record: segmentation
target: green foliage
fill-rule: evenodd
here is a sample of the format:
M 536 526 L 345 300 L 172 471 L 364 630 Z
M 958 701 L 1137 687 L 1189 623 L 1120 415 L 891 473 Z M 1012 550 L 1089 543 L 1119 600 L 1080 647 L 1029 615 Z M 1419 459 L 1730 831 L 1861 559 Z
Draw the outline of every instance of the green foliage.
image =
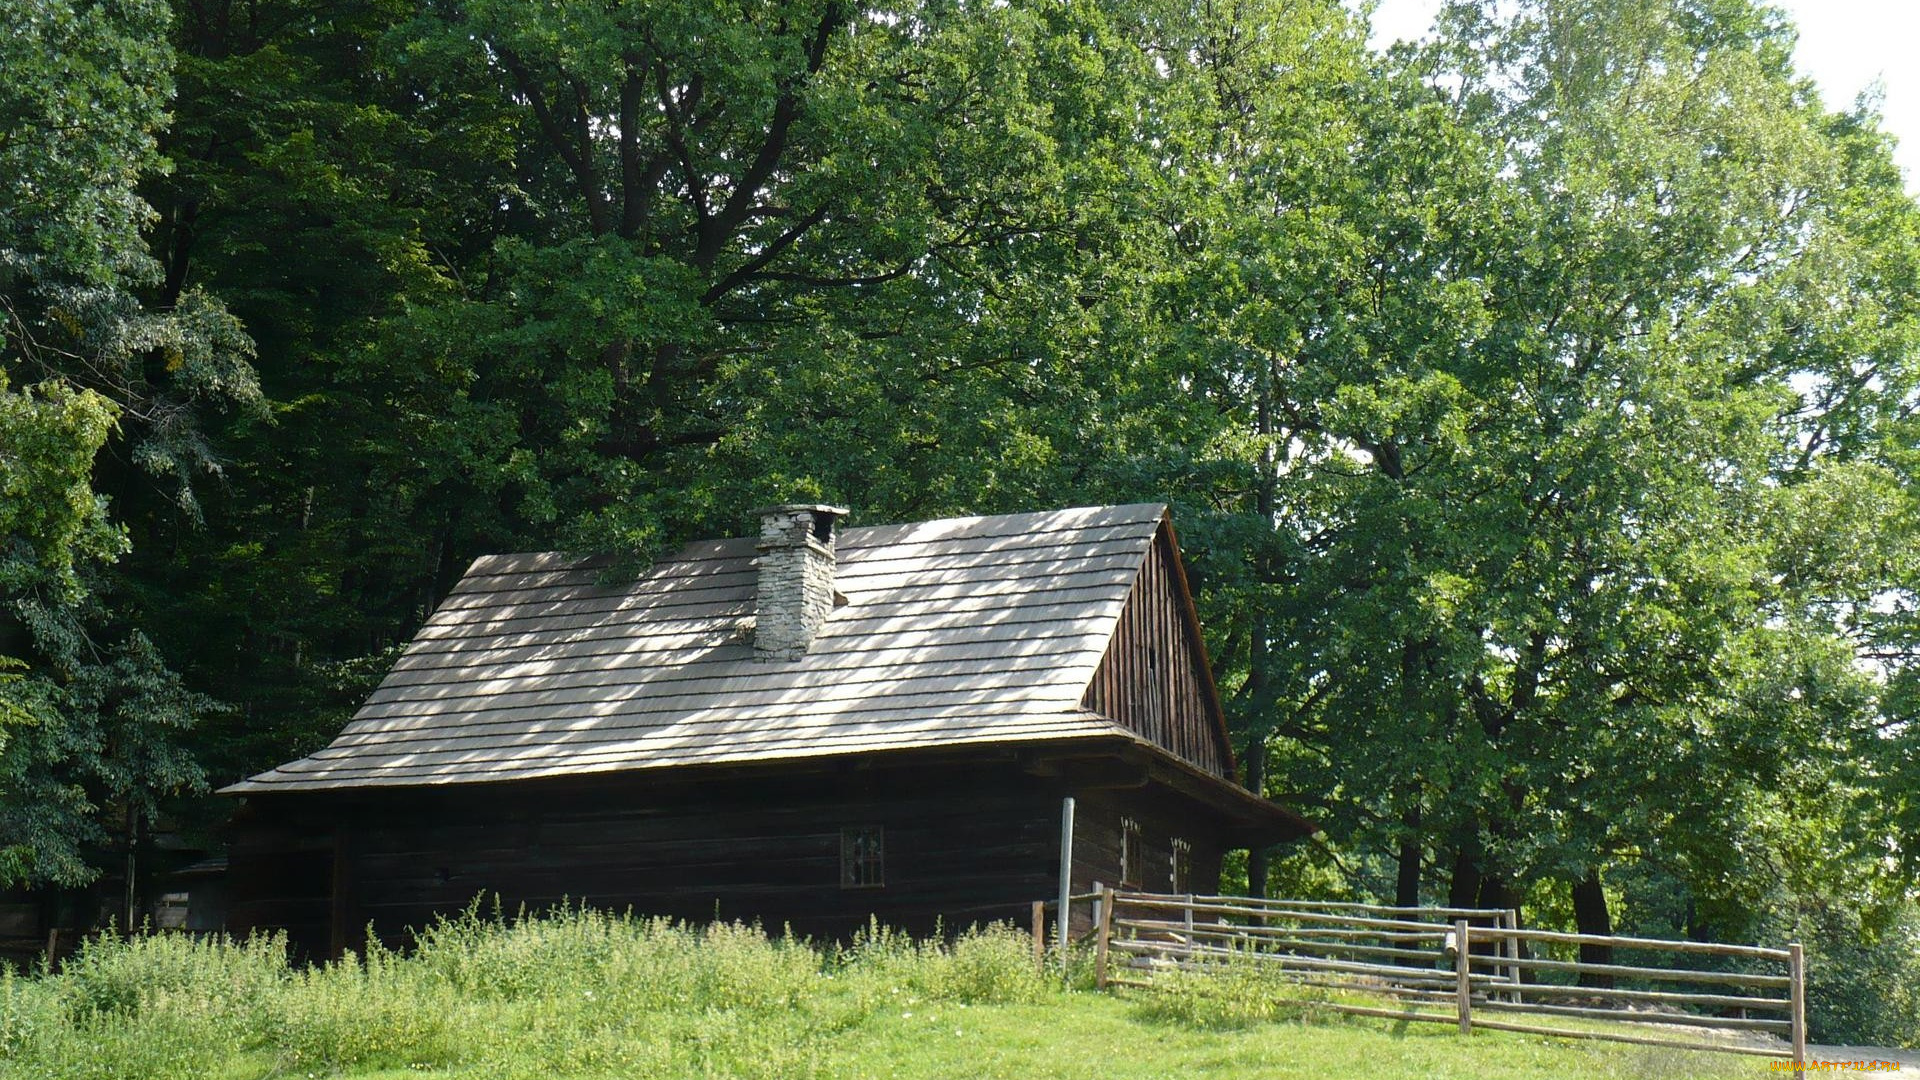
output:
M 558 910 L 540 918 L 482 919 L 473 906 L 458 918 L 439 920 L 421 933 L 413 962 L 462 995 L 482 997 L 580 996 L 644 1011 L 670 1010 L 692 1000 L 711 1008 L 768 1013 L 793 1007 L 795 993 L 820 970 L 820 955 L 803 943 L 786 938 L 771 940 L 756 928 L 723 922 L 695 928 L 665 920 L 614 916 L 583 908 Z
M 1058 995 L 1034 969 L 1027 938 L 1006 927 L 972 928 L 948 945 L 916 941 L 877 927 L 849 949 L 823 951 L 791 938 L 770 939 L 757 928 L 728 923 L 702 927 L 567 908 L 536 918 L 483 918 L 476 907 L 421 931 L 417 949 L 405 957 L 373 945 L 363 956 L 290 971 L 283 940 L 108 935 L 88 942 L 59 972 L 28 979 L 0 975 L 0 1076 L 165 1074 L 208 1075 L 252 1057 L 294 1073 L 462 1066 L 493 1076 L 528 1069 L 598 1070 L 642 1067 L 674 1075 L 706 1072 L 773 1077 L 817 1072 L 830 1040 L 896 1014 L 923 1010 L 1038 1002 Z
M 89 482 L 93 458 L 111 429 L 115 413 L 110 403 L 95 393 L 49 382 L 19 394 L 9 389 L 0 368 L 0 597 L 31 597 L 40 592 L 56 603 L 73 603 L 85 595 L 80 572 L 89 563 L 112 558 L 124 551 L 124 535 L 108 521 L 104 503 Z M 50 853 L 75 873 L 70 849 L 58 839 L 68 816 L 59 811 L 85 801 L 69 790 L 29 804 L 20 788 L 34 756 L 29 745 L 61 729 L 55 691 L 25 660 L 0 651 L 0 772 L 15 774 L 4 789 L 11 796 L 0 808 L 0 883 L 34 879 Z M 0 648 L 11 651 L 25 644 L 0 633 Z
M 1867 612 L 1908 590 L 1897 552 L 1907 515 L 1894 429 L 1865 415 L 1894 416 L 1914 388 L 1914 211 L 1866 118 L 1828 115 L 1792 75 L 1785 28 L 1766 11 L 1736 3 L 1687 8 L 1659 2 L 1454 4 L 1430 48 L 1386 58 L 1371 78 L 1339 68 L 1322 40 L 1276 35 L 1259 49 L 1195 57 L 1217 77 L 1200 103 L 1233 138 L 1224 152 L 1245 181 L 1220 190 L 1214 244 L 1237 255 L 1182 263 L 1171 301 L 1186 316 L 1168 357 L 1219 421 L 1195 458 L 1166 458 L 1166 477 L 1201 477 L 1195 564 L 1235 720 L 1270 791 L 1323 801 L 1329 830 L 1366 892 L 1393 896 L 1396 858 L 1460 902 L 1507 906 L 1535 882 L 1580 880 L 1593 867 L 1644 858 L 1688 871 L 1702 896 L 1729 899 L 1745 806 L 1830 764 L 1875 756 L 1885 729 Z M 1307 39 L 1323 47 L 1272 99 L 1246 88 Z
M 1817 1042 L 1920 1047 L 1920 908 L 1909 902 L 1877 921 L 1873 912 L 1831 897 L 1817 896 L 1780 903 L 1780 912 L 1765 925 L 1805 944 L 1809 966 L 1807 991 L 1810 1038 Z
M 1830 112 L 1791 68 L 1791 27 L 1748 0 L 1555 0 L 1450 4 L 1430 46 L 1370 54 L 1363 19 L 1335 0 L 1096 4 L 748 1 L 728 5 L 274 0 L 235 4 L 2 0 L 12 33 L 0 45 L 0 602 L 0 883 L 86 880 L 83 845 L 164 814 L 207 833 L 227 809 L 194 793 L 323 742 L 477 553 L 555 547 L 614 552 L 628 569 L 667 543 L 742 530 L 744 507 L 795 494 L 847 503 L 864 522 L 1141 497 L 1174 501 L 1248 783 L 1312 813 L 1327 835 L 1274 868 L 1254 852 L 1252 878 L 1320 894 L 1532 906 L 1551 919 L 1574 882 L 1602 881 L 1624 928 L 1752 937 L 1764 912 L 1835 909 L 1830 935 L 1872 944 L 1920 869 L 1920 482 L 1920 218 L 1870 112 Z M 480 948 L 510 984 L 561 1000 L 511 949 L 624 959 L 632 933 L 586 922 Z M 952 953 L 899 961 L 953 982 L 912 994 L 1020 994 L 989 939 L 962 938 Z M 1838 1018 L 1905 1006 L 1891 968 L 1819 1005 Z M 781 981 L 660 960 L 657 995 Z M 878 970 L 899 946 L 874 941 L 851 970 Z M 676 1052 L 618 1039 L 649 1069 Z M 740 963 L 801 963 L 743 946 Z
M 0 46 L 0 63 L 10 74 L 0 102 L 0 175 L 7 177 L 0 201 L 9 211 L 0 221 L 0 280 L 9 298 L 9 347 L 25 344 L 15 336 L 41 320 L 27 321 L 17 306 L 20 289 L 36 286 L 110 289 L 147 261 L 139 232 L 150 212 L 132 190 L 141 170 L 155 164 L 153 135 L 171 90 L 170 58 L 162 36 L 169 14 L 165 4 L 146 0 L 110 5 L 10 1 L 5 10 L 11 32 Z M 44 323 L 62 322 L 62 313 L 48 311 Z
M 195 504 L 193 478 L 218 467 L 196 423 L 205 410 L 258 404 L 260 393 L 249 363 L 252 344 L 224 308 L 200 290 L 176 290 L 162 310 L 143 306 L 137 292 L 160 281 L 163 269 L 148 252 L 141 231 L 154 215 L 135 188 L 145 173 L 164 167 L 155 143 L 173 87 L 166 3 L 150 0 L 105 4 L 9 0 L 4 13 L 11 32 L 0 46 L 0 67 L 9 72 L 0 102 L 0 288 L 0 371 L 19 383 L 70 382 L 96 391 L 120 407 L 132 441 L 132 456 L 152 475 L 170 481 L 176 501 L 190 512 Z
M 105 502 L 91 487 L 92 460 L 113 429 L 117 410 L 100 394 L 53 381 L 17 392 L 9 388 L 0 370 L 0 462 L 0 535 L 8 545 L 0 554 L 0 589 L 10 594 L 43 585 L 56 601 L 73 602 L 84 594 L 79 569 L 90 563 L 111 560 L 125 551 L 125 535 L 108 521 Z
M 243 943 L 172 936 L 123 938 L 111 933 L 85 943 L 59 975 L 26 979 L 0 974 L 0 1062 L 0 1074 L 42 1077 L 215 1076 L 239 1051 L 248 1033 L 256 1031 L 261 1008 L 287 981 L 283 941 L 260 938 Z
M 458 1000 L 452 995 L 418 979 L 403 960 L 375 946 L 361 956 L 295 972 L 285 990 L 269 999 L 263 1012 L 260 1036 L 288 1070 L 339 1071 L 359 1066 L 429 1068 L 458 1061 L 462 1055 L 457 1042 Z
M 216 1022 L 244 1027 L 252 1020 L 248 1010 L 288 980 L 284 940 L 278 936 L 260 936 L 237 942 L 223 937 L 197 938 L 181 935 L 122 935 L 111 930 L 83 941 L 79 950 L 62 964 L 56 986 L 74 1023 L 107 1015 L 130 1016 L 189 1008 L 206 1011 Z
M 1199 970 L 1169 972 L 1154 976 L 1155 990 L 1136 999 L 1137 1015 L 1154 1022 L 1175 1023 L 1207 1030 L 1234 1030 L 1284 1019 L 1319 1020 L 1341 1015 L 1315 1006 L 1332 998 L 1332 992 L 1290 979 L 1272 963 L 1242 958 L 1229 958 Z
M 927 1000 L 976 1004 L 1014 1004 L 1038 1001 L 1047 995 L 1049 980 L 1033 963 L 1031 937 L 1009 926 L 971 927 L 950 942 L 919 941 L 874 922 L 837 955 L 831 968 L 840 976 L 885 985 L 890 993 L 902 991 Z
M 372 948 L 366 956 L 302 970 L 289 970 L 279 938 L 243 942 L 161 935 L 92 940 L 59 971 L 24 977 L 0 969 L 0 1077 L 52 1078 L 388 1075 L 423 1071 L 489 1078 L 580 1077 L 1007 1077 L 1070 1075 L 1092 1061 L 1121 1078 L 1204 1073 L 1232 1077 L 1312 1076 L 1366 1058 L 1381 1076 L 1737 1076 L 1710 1056 L 1654 1062 L 1616 1047 L 1568 1046 L 1483 1033 L 1466 1042 L 1449 1030 L 1390 1032 L 1371 1022 L 1271 1024 L 1311 1010 L 1313 998 L 1247 965 L 1124 1002 L 1103 994 L 1066 992 L 1034 971 L 1027 938 L 1007 926 L 972 929 L 947 945 L 916 941 L 875 926 L 846 948 L 821 950 L 739 926 L 693 927 L 574 908 L 537 918 L 482 918 L 474 910 L 423 932 L 421 948 L 409 956 Z M 1115 1044 L 1136 1048 L 1111 1058 Z
M 0 299 L 0 654 L 14 670 L 0 686 L 0 713 L 17 725 L 0 744 L 0 885 L 83 882 L 94 876 L 82 850 L 104 838 L 107 824 L 130 830 L 153 815 L 159 798 L 202 788 L 201 772 L 177 738 L 214 704 L 183 685 L 148 637 L 109 610 L 113 562 L 127 552 L 130 529 L 109 519 L 107 494 L 121 468 L 166 491 L 171 512 L 189 522 L 198 514 L 197 481 L 220 471 L 201 424 L 207 414 L 255 408 L 260 400 L 247 337 L 223 307 L 198 289 L 175 288 L 157 305 L 141 296 L 165 277 L 140 232 L 154 215 L 135 189 L 140 177 L 164 167 L 155 144 L 172 84 L 167 5 L 149 0 L 108 3 L 9 0 L 0 11 L 9 27 L 0 54 Z
M 740 532 L 742 509 L 802 492 L 843 501 L 868 521 L 1086 499 L 1082 449 L 1106 441 L 1112 422 L 1093 387 L 1112 379 L 1105 343 L 1124 349 L 1142 298 L 1120 259 L 1150 166 L 1126 119 L 1153 68 L 1116 20 L 1088 5 L 799 4 L 639 5 L 544 10 L 491 2 L 428 6 L 268 0 L 237 19 L 224 3 L 176 6 L 180 99 L 164 146 L 176 169 L 147 183 L 159 215 L 153 242 L 172 279 L 199 282 L 228 300 L 256 340 L 273 422 L 237 417 L 213 443 L 233 464 L 200 532 L 183 531 L 141 490 L 122 511 L 140 524 L 127 570 L 142 623 L 199 627 L 194 643 L 161 642 L 203 688 L 248 710 L 206 725 L 204 761 L 223 778 L 264 767 L 326 739 L 357 702 L 330 673 L 403 642 L 477 553 L 562 547 L 640 558 L 682 538 Z

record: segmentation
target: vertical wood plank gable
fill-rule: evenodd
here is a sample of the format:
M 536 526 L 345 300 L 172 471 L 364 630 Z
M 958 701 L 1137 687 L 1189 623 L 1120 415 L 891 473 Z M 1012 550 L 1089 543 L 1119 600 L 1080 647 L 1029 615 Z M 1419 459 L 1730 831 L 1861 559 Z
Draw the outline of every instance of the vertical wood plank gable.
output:
M 1231 780 L 1231 760 L 1202 647 L 1188 607 L 1184 584 L 1174 579 L 1181 572 L 1170 531 L 1164 524 L 1153 540 L 1110 643 L 1083 700 L 1084 707 L 1116 721 L 1206 771 Z

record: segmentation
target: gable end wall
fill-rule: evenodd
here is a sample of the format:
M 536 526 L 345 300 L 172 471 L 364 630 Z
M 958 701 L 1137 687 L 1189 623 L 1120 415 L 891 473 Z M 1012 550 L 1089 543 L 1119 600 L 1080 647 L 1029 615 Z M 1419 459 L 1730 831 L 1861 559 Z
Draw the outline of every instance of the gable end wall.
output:
M 1112 639 L 1083 700 L 1084 707 L 1116 721 L 1209 773 L 1231 780 L 1230 758 L 1224 745 L 1202 647 L 1190 618 L 1185 590 L 1174 576 L 1180 572 L 1169 529 L 1164 524 L 1153 540 Z

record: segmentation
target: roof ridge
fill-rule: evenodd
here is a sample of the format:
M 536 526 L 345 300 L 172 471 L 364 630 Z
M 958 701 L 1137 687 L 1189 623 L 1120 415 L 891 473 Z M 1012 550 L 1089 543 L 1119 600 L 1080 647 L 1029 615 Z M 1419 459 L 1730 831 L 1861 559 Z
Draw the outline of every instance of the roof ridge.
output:
M 1024 519 L 1064 518 L 1070 515 L 1115 514 L 1132 511 L 1128 516 L 1098 524 L 1117 524 L 1140 523 L 1150 519 L 1155 521 L 1166 512 L 1168 504 L 1160 501 L 1122 504 L 1100 504 L 1035 511 L 1019 511 L 999 514 L 963 515 L 914 521 L 886 522 L 855 526 L 849 525 L 842 529 L 840 535 L 877 529 L 975 525 L 989 523 L 1011 524 Z
M 1097 504 L 1036 511 L 1018 511 L 998 514 L 962 515 L 940 518 L 841 526 L 838 535 L 844 540 L 849 534 L 864 533 L 877 529 L 950 526 L 995 522 L 1012 524 L 1016 519 L 1057 517 L 1068 515 L 1106 512 L 1137 511 L 1138 515 L 1103 523 L 1110 524 L 1140 523 L 1150 517 L 1156 520 L 1168 510 L 1169 504 L 1162 502 L 1139 502 L 1119 504 Z M 578 568 L 595 561 L 614 562 L 618 556 L 603 552 L 571 552 L 564 549 L 529 549 L 510 551 L 490 551 L 476 557 L 475 562 L 488 559 L 549 558 L 562 560 Z M 676 558 L 689 547 L 753 541 L 754 535 L 705 536 L 689 539 L 659 556 L 655 561 L 680 561 Z M 529 571 L 511 570 L 494 573 L 518 573 Z

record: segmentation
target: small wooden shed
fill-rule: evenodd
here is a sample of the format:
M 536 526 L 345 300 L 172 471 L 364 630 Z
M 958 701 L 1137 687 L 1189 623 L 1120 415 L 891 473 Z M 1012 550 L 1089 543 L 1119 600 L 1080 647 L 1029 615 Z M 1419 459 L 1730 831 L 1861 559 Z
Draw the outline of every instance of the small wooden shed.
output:
M 487 893 L 511 910 L 570 902 L 696 919 L 753 919 L 815 935 L 842 936 L 873 917 L 915 931 L 1025 915 L 1029 903 L 1059 890 L 1064 799 L 1075 799 L 1069 875 L 1076 891 L 1099 881 L 1174 892 L 1214 890 L 1225 850 L 1284 841 L 1312 831 L 1300 816 L 1241 789 L 1171 524 L 1163 505 L 1126 505 L 847 529 L 833 506 L 783 506 L 760 511 L 761 536 L 690 544 L 628 584 L 603 584 L 605 561 L 529 553 L 478 558 L 349 725 L 324 749 L 224 789 L 246 798 L 230 859 L 231 928 L 283 928 L 310 955 L 350 948 L 368 922 L 389 939 Z

